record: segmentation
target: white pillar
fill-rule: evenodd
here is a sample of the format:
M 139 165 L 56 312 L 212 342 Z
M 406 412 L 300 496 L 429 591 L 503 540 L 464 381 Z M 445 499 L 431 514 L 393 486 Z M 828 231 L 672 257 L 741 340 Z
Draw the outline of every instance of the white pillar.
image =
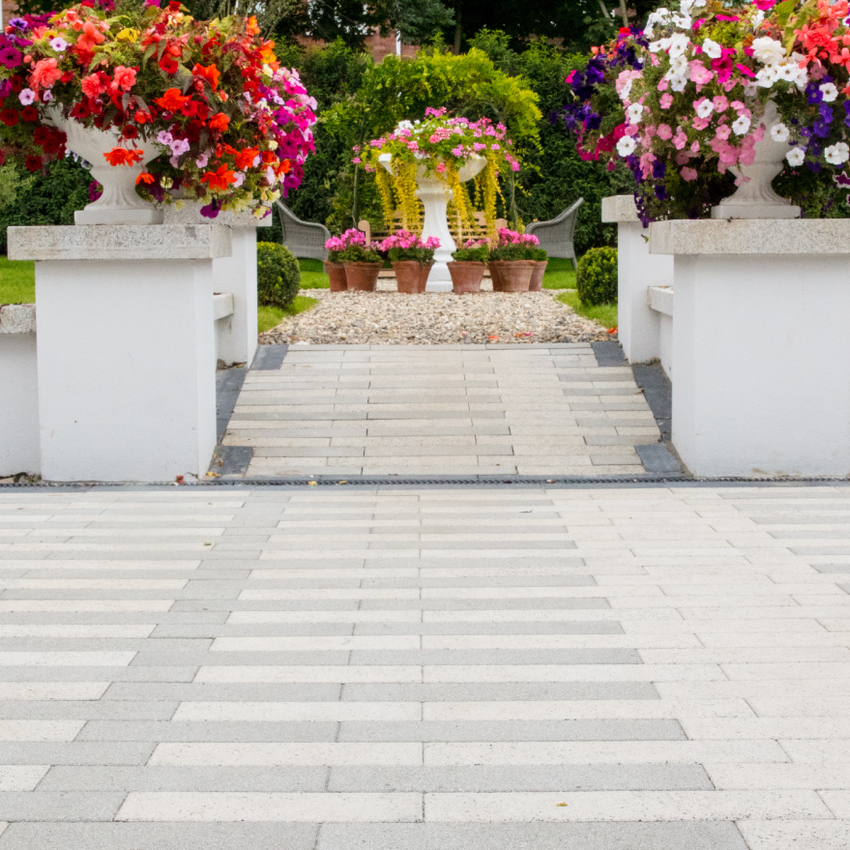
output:
M 212 259 L 230 253 L 230 230 L 222 227 L 92 225 L 64 227 L 17 227 L 8 229 L 10 259 L 36 259 L 36 297 L 38 308 L 38 373 L 42 474 L 46 480 L 169 481 L 182 474 L 204 475 L 215 446 L 214 318 L 211 293 Z
M 165 224 L 200 225 L 222 225 L 231 228 L 232 256 L 216 259 L 213 264 L 212 293 L 229 293 L 233 295 L 234 312 L 219 335 L 219 345 L 215 359 L 222 359 L 229 365 L 235 363 L 251 364 L 257 347 L 258 328 L 257 271 L 257 227 L 272 227 L 272 214 L 258 220 L 249 212 L 238 213 L 220 212 L 215 219 L 204 218 L 200 213 L 201 204 L 194 201 L 184 201 L 180 209 L 170 206 L 164 208 Z
M 436 178 L 418 178 L 416 196 L 423 202 L 424 212 L 424 223 L 421 237 L 423 241 L 434 236 L 440 240 L 440 246 L 434 253 L 434 264 L 429 274 L 426 291 L 431 292 L 447 292 L 452 290 L 451 276 L 447 264 L 452 260 L 451 253 L 457 249 L 448 226 L 447 213 L 447 204 L 453 194 L 444 182 Z
M 679 221 L 659 222 L 650 227 L 650 251 L 674 256 L 675 319 L 673 326 L 673 359 L 674 363 L 672 440 L 683 461 L 693 474 L 704 476 L 814 475 L 850 475 L 850 301 L 850 220 L 801 220 Z
M 673 262 L 671 257 L 650 255 L 647 240 L 649 232 L 642 227 L 631 194 L 604 198 L 602 202 L 602 222 L 618 224 L 618 337 L 628 360 L 632 363 L 644 363 L 661 357 L 660 342 L 660 316 L 650 308 L 647 288 L 654 286 L 671 286 L 673 281 Z
M 39 474 L 40 466 L 35 311 L 34 305 L 5 305 L 0 308 L 0 478 L 20 473 Z

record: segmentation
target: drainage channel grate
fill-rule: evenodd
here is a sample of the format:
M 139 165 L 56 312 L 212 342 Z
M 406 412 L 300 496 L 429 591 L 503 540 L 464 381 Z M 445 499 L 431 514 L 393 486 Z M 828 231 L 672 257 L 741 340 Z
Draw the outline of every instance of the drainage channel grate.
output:
M 849 478 L 825 477 L 790 478 L 780 477 L 736 477 L 696 478 L 679 475 L 635 475 L 598 477 L 530 476 L 457 477 L 435 476 L 409 477 L 354 477 L 345 479 L 340 477 L 235 479 L 231 480 L 214 479 L 186 482 L 181 486 L 173 482 L 38 482 L 0 483 L 0 489 L 85 490 L 93 488 L 114 489 L 132 488 L 136 489 L 184 486 L 190 488 L 225 488 L 243 489 L 258 487 L 440 487 L 452 486 L 463 487 L 573 486 L 616 487 L 655 484 L 682 486 L 706 486 L 731 485 L 760 486 L 766 484 L 776 484 L 788 487 L 818 485 L 842 486 L 850 484 Z

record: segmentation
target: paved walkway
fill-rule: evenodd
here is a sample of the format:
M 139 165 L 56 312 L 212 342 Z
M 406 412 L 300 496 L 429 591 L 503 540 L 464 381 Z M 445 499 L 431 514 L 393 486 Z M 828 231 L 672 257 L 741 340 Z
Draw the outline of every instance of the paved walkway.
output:
M 224 475 L 257 477 L 387 475 L 637 475 L 646 471 L 636 446 L 659 443 L 659 429 L 628 365 L 601 366 L 589 343 L 553 345 L 363 346 L 291 346 L 283 361 L 249 371 L 222 444 L 232 453 L 239 446 L 241 463 L 227 466 Z
M 355 489 L 322 487 L 0 490 L 0 850 L 573 850 L 845 850 L 850 844 L 850 487 L 512 489 Z

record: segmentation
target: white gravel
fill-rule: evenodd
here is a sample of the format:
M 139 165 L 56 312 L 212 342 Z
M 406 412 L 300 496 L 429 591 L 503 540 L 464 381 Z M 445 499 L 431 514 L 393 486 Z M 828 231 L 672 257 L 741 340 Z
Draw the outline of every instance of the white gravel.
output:
M 376 293 L 345 292 L 332 294 L 328 289 L 302 290 L 300 294 L 319 299 L 319 305 L 284 322 L 259 337 L 260 344 L 302 343 L 315 344 L 393 344 L 522 343 L 558 343 L 591 341 L 613 338 L 598 323 L 579 316 L 568 306 L 556 300 L 557 290 L 528 293 L 495 293 L 488 291 L 473 295 L 457 295 L 450 293 L 401 294 L 395 291 L 395 281 L 380 280 Z

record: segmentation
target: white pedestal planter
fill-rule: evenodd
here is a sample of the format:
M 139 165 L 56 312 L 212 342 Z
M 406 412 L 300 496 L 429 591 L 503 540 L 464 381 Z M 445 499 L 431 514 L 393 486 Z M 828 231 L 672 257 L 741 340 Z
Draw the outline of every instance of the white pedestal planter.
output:
M 219 332 L 219 342 L 217 357 L 228 363 L 251 363 L 257 347 L 257 227 L 272 227 L 272 214 L 258 220 L 249 212 L 238 213 L 220 212 L 215 219 L 204 218 L 200 213 L 201 203 L 186 201 L 179 210 L 172 206 L 166 206 L 163 211 L 166 225 L 223 225 L 230 229 L 231 234 L 232 256 L 214 259 L 213 268 L 212 289 L 214 293 L 229 293 L 233 295 L 233 314 Z
M 38 392 L 35 309 L 34 305 L 0 305 L 0 478 L 22 472 L 38 474 L 40 470 Z
M 51 122 L 67 135 L 67 148 L 90 163 L 92 177 L 104 187 L 101 197 L 75 213 L 74 220 L 77 225 L 156 224 L 162 223 L 164 215 L 149 202 L 142 199 L 135 191 L 135 181 L 144 168 L 144 164 L 160 155 L 161 151 L 155 144 L 138 139 L 123 143 L 122 147 L 135 147 L 144 153 L 143 161 L 133 166 L 110 166 L 103 155 L 119 145 L 116 133 L 85 127 L 75 120 L 63 118 L 58 109 L 51 109 Z
M 752 165 L 736 167 L 731 169 L 736 176 L 750 178 L 737 188 L 734 194 L 710 210 L 713 219 L 795 219 L 800 217 L 801 209 L 776 193 L 772 188 L 771 182 L 782 170 L 785 165 L 785 157 L 789 150 L 789 143 L 773 141 L 769 130 L 781 120 L 774 102 L 768 101 L 762 121 L 765 126 L 765 137 L 754 145 L 755 159 Z
M 38 310 L 38 379 L 42 474 L 46 480 L 167 481 L 183 473 L 204 474 L 215 446 L 214 312 L 211 294 L 212 260 L 230 252 L 230 230 L 222 227 L 142 226 L 78 226 L 74 227 L 13 227 L 8 232 L 10 258 L 36 260 L 36 287 Z
M 631 363 L 647 362 L 661 357 L 659 342 L 659 315 L 649 307 L 647 287 L 673 285 L 673 261 L 671 257 L 650 255 L 647 238 L 649 232 L 641 226 L 632 195 L 605 197 L 602 202 L 602 221 L 608 223 L 618 223 L 618 336 L 626 356 Z
M 850 260 L 850 220 L 803 220 L 791 221 L 663 221 L 650 226 L 650 252 L 674 257 L 675 320 L 673 326 L 673 359 L 674 363 L 672 440 L 685 465 L 697 476 L 812 475 L 850 475 L 850 356 L 850 286 L 847 279 Z
M 424 209 L 424 223 L 421 237 L 423 241 L 433 236 L 440 240 L 440 248 L 435 251 L 434 263 L 429 274 L 426 291 L 431 292 L 448 292 L 452 290 L 451 276 L 447 265 L 452 259 L 451 254 L 457 247 L 449 229 L 447 215 L 447 206 L 452 194 L 445 182 L 434 175 L 426 176 L 426 168 L 422 166 L 418 169 L 416 179 L 417 185 L 416 196 L 422 201 Z M 473 178 L 486 166 L 486 158 L 476 156 L 472 158 L 459 170 L 459 179 L 463 183 Z M 378 158 L 386 171 L 392 171 L 391 155 L 385 154 Z

